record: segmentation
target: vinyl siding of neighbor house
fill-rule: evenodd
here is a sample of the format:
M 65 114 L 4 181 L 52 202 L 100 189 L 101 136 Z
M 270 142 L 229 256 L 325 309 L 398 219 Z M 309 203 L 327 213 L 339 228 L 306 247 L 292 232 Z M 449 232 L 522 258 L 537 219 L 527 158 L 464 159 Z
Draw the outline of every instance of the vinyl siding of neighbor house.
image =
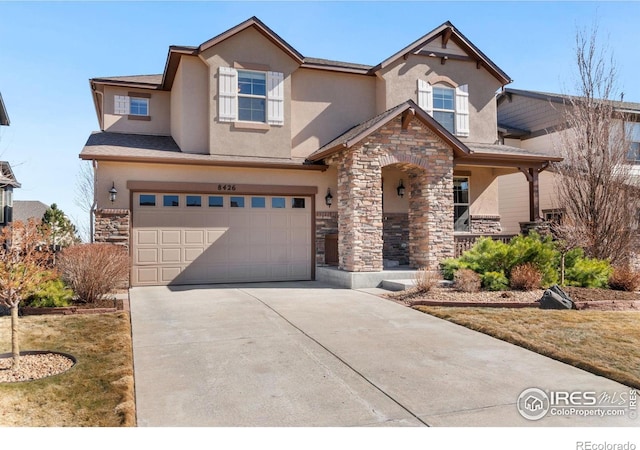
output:
M 511 127 L 523 130 L 527 130 L 535 134 L 539 134 L 544 130 L 552 131 L 554 127 L 556 127 L 564 122 L 563 117 L 565 107 L 558 103 L 553 103 L 548 100 L 526 97 L 518 95 L 513 95 L 511 100 L 506 99 L 502 100 L 497 111 L 498 124 L 507 124 Z

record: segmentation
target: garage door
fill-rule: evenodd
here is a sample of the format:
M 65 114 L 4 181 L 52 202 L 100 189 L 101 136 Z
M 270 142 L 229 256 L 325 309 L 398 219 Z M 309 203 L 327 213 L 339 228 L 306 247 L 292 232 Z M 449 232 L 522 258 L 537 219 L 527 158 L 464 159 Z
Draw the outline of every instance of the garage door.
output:
M 133 262 L 132 285 L 202 284 L 213 283 L 306 280 L 312 278 L 311 198 L 290 196 L 223 195 L 154 193 L 135 193 L 133 217 Z

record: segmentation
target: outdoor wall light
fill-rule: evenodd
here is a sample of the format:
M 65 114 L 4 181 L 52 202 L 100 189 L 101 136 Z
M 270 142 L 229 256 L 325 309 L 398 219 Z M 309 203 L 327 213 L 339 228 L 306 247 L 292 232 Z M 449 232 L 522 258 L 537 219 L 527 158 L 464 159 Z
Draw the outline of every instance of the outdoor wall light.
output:
M 405 193 L 405 188 L 403 184 L 403 180 L 401 179 L 399 184 L 397 188 L 397 193 L 399 197 L 403 197 Z
M 330 189 L 329 187 L 327 190 L 327 193 L 325 197 L 325 201 L 326 205 L 330 207 L 332 205 L 332 201 L 333 197 L 331 194 Z
M 109 196 L 110 200 L 112 203 L 116 200 L 117 190 L 116 190 L 114 182 L 112 182 L 112 186 L 109 191 Z

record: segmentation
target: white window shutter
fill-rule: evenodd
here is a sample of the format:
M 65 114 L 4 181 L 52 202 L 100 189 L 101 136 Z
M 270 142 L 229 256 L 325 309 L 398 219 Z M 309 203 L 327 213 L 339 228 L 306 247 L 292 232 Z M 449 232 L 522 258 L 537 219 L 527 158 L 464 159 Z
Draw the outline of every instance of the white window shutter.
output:
M 469 136 L 470 127 L 469 126 L 469 102 L 468 85 L 462 85 L 456 88 L 456 135 L 465 137 Z
M 220 66 L 218 72 L 219 76 L 218 81 L 219 90 L 218 94 L 218 104 L 219 122 L 232 122 L 237 120 L 237 97 L 238 87 L 237 80 L 238 78 L 236 69 L 229 67 Z
M 418 86 L 418 105 L 430 115 L 433 115 L 433 89 L 431 85 L 427 82 L 423 80 L 419 79 L 417 80 Z
M 128 115 L 130 111 L 130 99 L 128 96 L 114 95 L 114 114 L 119 115 Z
M 283 73 L 277 72 L 267 72 L 267 122 L 271 125 L 284 125 L 284 77 Z

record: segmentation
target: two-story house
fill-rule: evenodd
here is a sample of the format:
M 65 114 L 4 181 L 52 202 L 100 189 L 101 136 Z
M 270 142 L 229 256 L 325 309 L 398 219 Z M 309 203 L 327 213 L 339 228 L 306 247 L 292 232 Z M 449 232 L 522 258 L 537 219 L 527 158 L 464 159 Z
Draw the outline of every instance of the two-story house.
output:
M 0 229 L 12 221 L 13 195 L 13 189 L 21 187 L 19 182 L 18 184 L 10 165 L 7 161 L 0 161 Z M 1 93 L 0 95 L 0 126 L 10 126 L 10 121 Z
M 453 256 L 456 234 L 501 232 L 497 177 L 518 171 L 527 174 L 533 209 L 537 207 L 538 175 L 556 158 L 498 144 L 496 93 L 512 79 L 448 21 L 374 66 L 305 57 L 255 17 L 195 47 L 171 46 L 163 74 L 90 79 L 90 85 L 101 131 L 91 134 L 79 157 L 93 162 L 96 175 L 95 240 L 128 244 L 132 256 L 131 285 L 148 285 L 316 279 L 316 270 L 334 262 L 342 272 L 381 272 L 387 260 L 414 267 L 434 267 L 444 258 Z
M 506 144 L 539 154 L 557 155 L 562 144 L 560 135 L 566 128 L 566 114 L 572 106 L 567 95 L 507 88 L 498 95 L 498 121 L 500 139 Z M 508 175 L 500 178 L 499 189 L 499 208 L 503 230 L 508 233 L 517 233 L 520 229 L 520 224 L 529 220 L 527 208 L 527 185 L 523 178 L 516 175 Z M 640 118 L 640 103 L 613 101 L 614 112 L 620 114 L 619 119 L 625 118 L 624 129 L 630 142 L 627 157 L 628 162 L 633 165 L 632 172 L 640 174 Z M 552 170 L 547 170 L 540 177 L 540 219 L 553 221 L 558 219 L 563 214 L 558 201 L 555 187 L 562 179 Z

